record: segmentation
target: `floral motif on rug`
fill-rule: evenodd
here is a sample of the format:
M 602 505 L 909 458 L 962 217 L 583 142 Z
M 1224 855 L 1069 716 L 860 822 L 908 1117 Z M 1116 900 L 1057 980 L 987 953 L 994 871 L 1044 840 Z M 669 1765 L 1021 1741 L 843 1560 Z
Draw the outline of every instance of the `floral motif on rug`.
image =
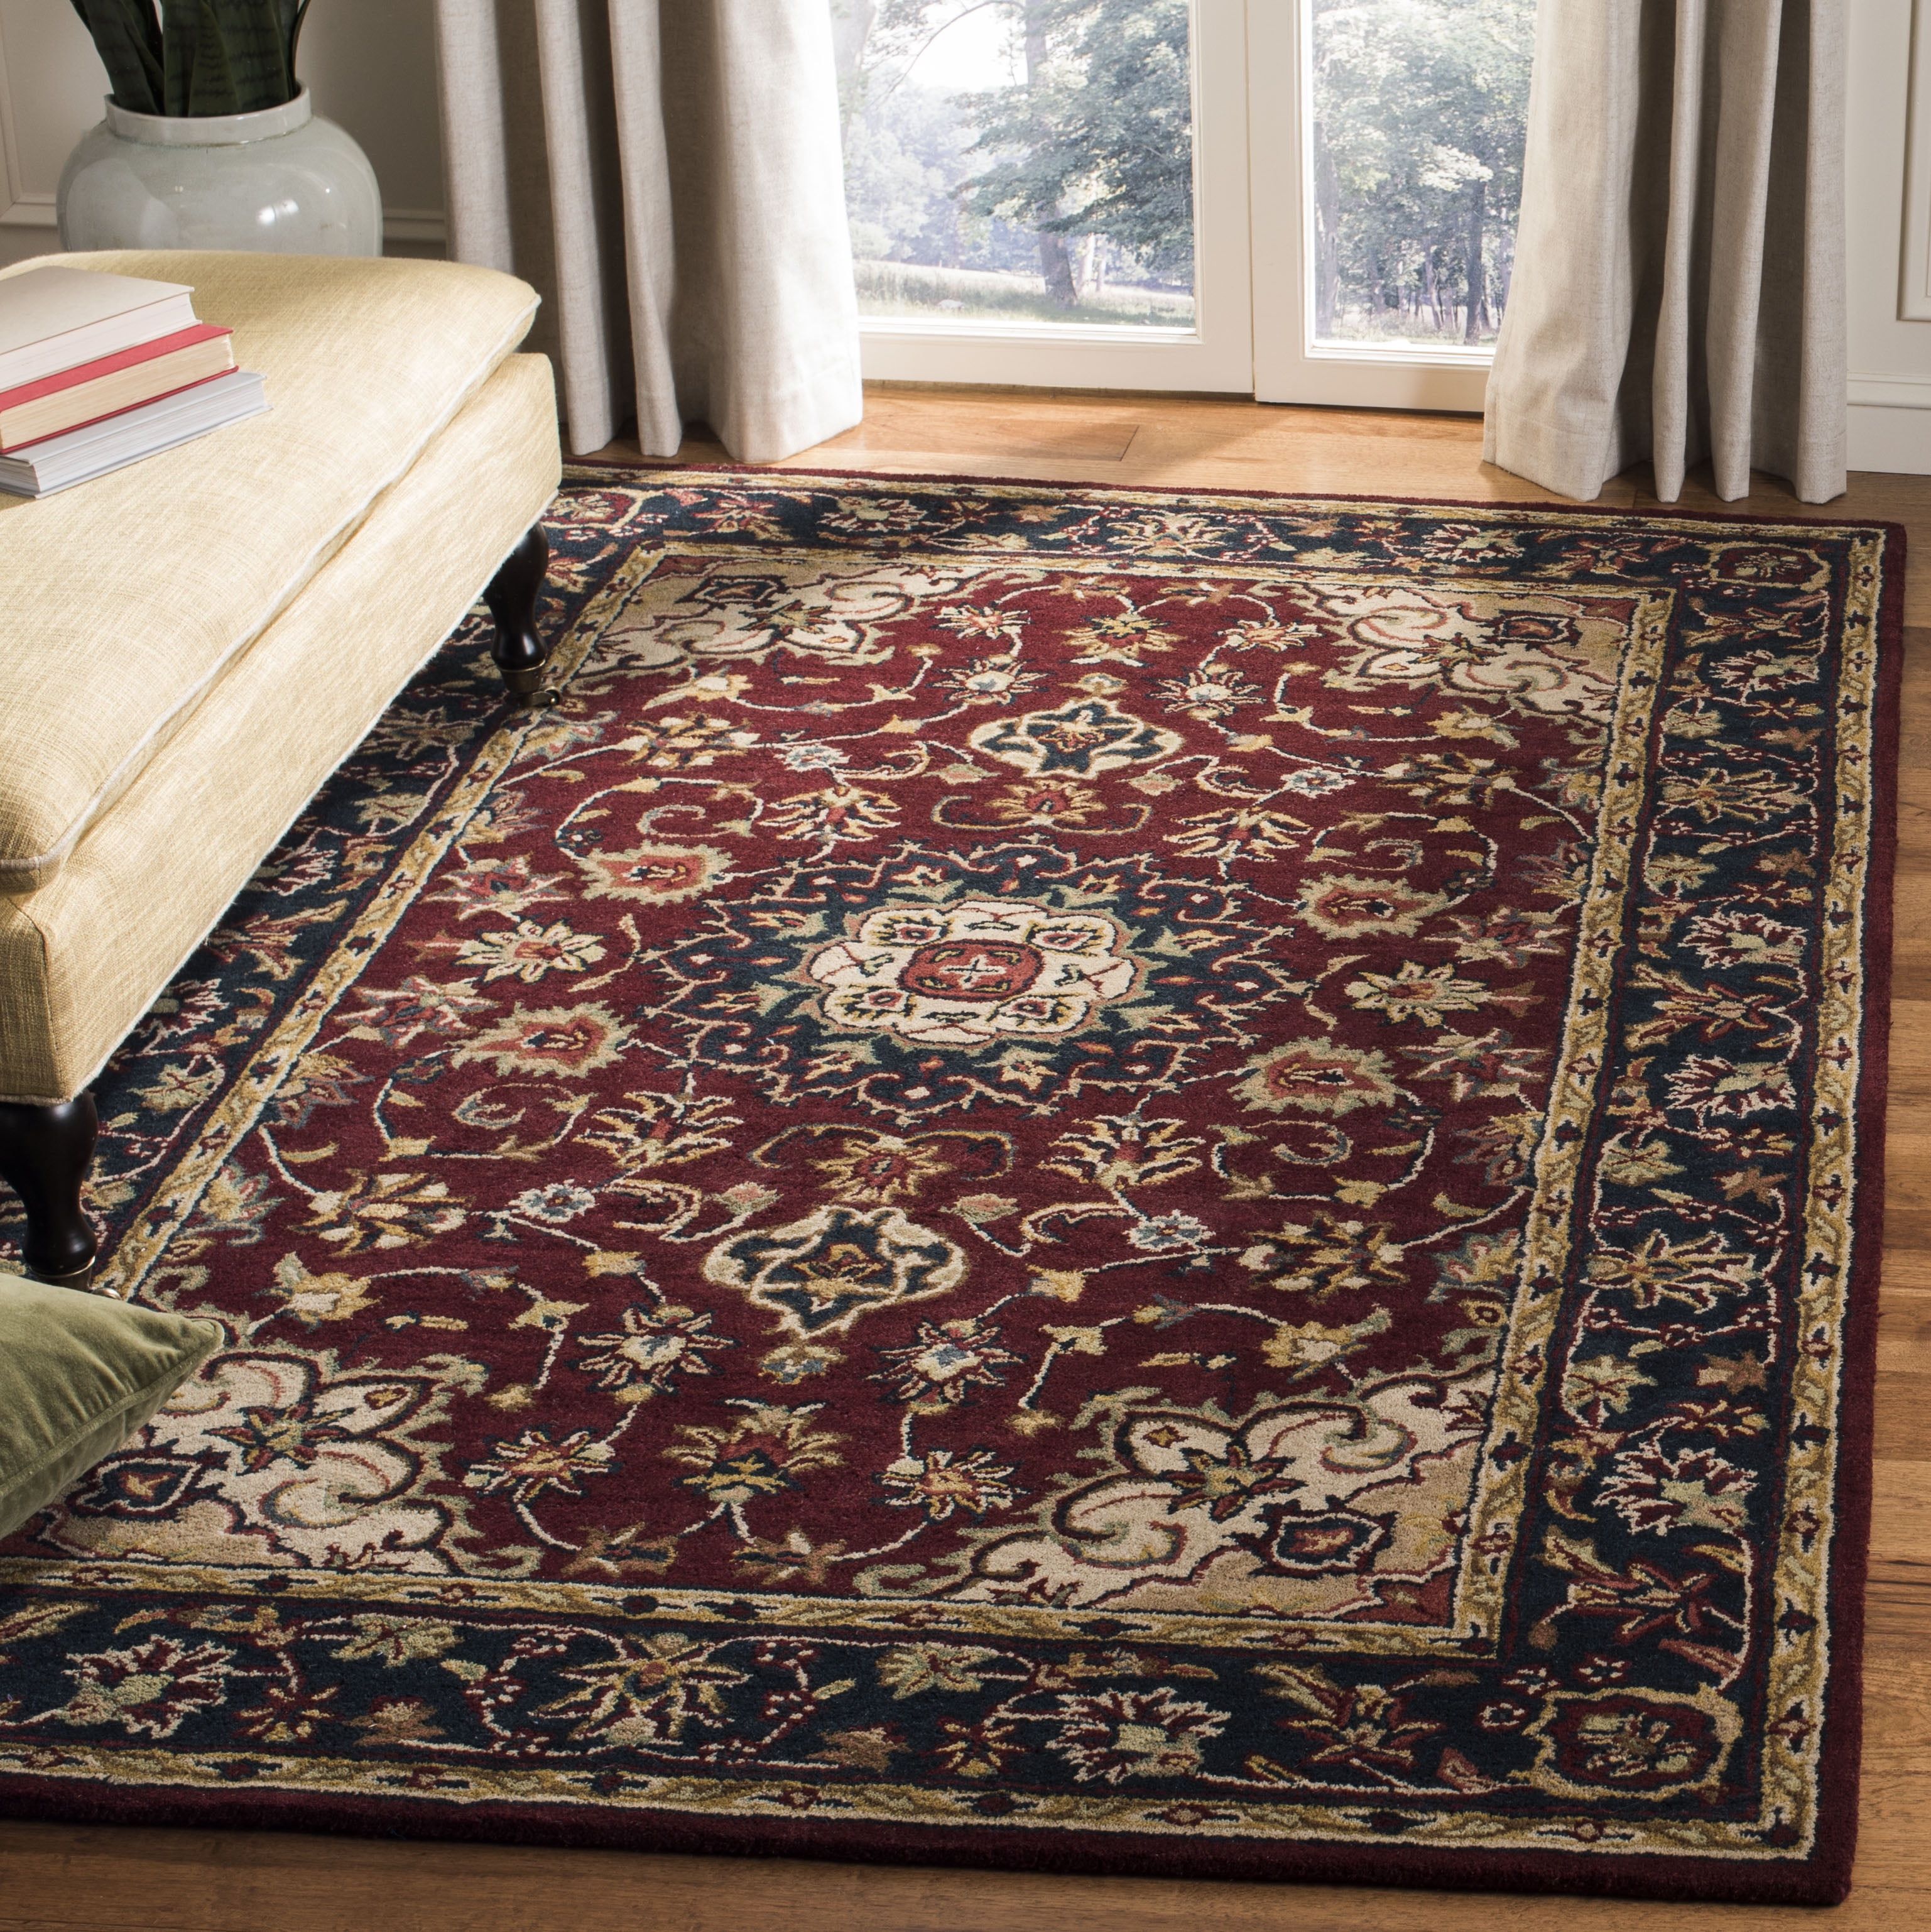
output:
M 472 619 L 322 794 L 109 1070 L 98 1202 L 116 1291 L 220 1322 L 227 1346 L 139 1436 L 0 1551 L 0 1804 L 16 1810 L 1142 1870 L 1825 1899 L 1846 1882 L 1853 1824 L 1888 903 L 1897 551 L 1882 528 L 779 474 L 576 472 L 555 506 L 549 603 L 564 701 L 506 719 Z

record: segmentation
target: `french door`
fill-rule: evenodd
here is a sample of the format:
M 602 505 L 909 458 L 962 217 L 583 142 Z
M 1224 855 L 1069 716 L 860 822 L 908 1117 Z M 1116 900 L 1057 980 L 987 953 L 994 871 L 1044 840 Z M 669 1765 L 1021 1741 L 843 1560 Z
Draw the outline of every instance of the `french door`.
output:
M 1269 400 L 1445 410 L 1478 410 L 1511 261 L 1535 0 L 829 0 L 840 58 L 850 210 L 868 376 L 904 380 L 1251 394 Z

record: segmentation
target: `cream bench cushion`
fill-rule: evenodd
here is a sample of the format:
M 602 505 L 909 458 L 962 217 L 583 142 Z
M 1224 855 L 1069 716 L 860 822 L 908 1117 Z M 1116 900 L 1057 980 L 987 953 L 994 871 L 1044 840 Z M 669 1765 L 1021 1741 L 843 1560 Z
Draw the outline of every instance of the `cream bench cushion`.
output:
M 472 399 L 526 333 L 538 299 L 526 284 L 496 272 L 448 263 L 127 250 L 43 260 L 191 284 L 199 316 L 233 328 L 238 362 L 265 374 L 271 412 L 41 502 L 0 496 L 0 893 L 29 893 L 53 880 L 89 827 L 131 786 L 204 700 Z
M 128 253 L 76 260 L 194 283 L 205 314 L 249 322 L 243 360 L 265 370 L 274 412 L 49 500 L 0 508 L 0 836 L 12 837 L 13 877 L 0 877 L 0 1103 L 57 1106 L 81 1094 L 325 779 L 373 727 L 411 674 L 450 633 L 547 506 L 561 476 L 553 382 L 544 358 L 500 351 L 520 336 L 534 296 L 509 277 L 439 263 Z M 312 379 L 316 360 L 334 370 L 335 394 Z M 502 701 L 494 680 L 476 694 L 484 711 Z

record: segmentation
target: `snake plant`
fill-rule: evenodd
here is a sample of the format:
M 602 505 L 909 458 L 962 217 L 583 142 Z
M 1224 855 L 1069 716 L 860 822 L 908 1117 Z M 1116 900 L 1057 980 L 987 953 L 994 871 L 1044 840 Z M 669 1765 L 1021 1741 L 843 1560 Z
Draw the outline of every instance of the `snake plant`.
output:
M 254 112 L 283 104 L 299 91 L 295 74 L 295 47 L 310 0 L 71 0 L 107 70 L 114 103 L 130 111 L 169 117 L 224 116 Z

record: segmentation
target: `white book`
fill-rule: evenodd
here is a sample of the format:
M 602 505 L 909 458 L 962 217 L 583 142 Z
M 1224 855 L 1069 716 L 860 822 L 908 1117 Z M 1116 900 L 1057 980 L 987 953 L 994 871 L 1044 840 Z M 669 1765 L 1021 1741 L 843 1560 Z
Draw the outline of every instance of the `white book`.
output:
M 8 389 L 194 326 L 191 288 L 184 285 L 51 265 L 0 278 L 0 390 Z
M 238 369 L 142 406 L 31 445 L 12 455 L 0 456 L 0 490 L 26 496 L 43 496 L 100 476 L 235 422 L 267 411 L 262 376 L 254 372 Z

